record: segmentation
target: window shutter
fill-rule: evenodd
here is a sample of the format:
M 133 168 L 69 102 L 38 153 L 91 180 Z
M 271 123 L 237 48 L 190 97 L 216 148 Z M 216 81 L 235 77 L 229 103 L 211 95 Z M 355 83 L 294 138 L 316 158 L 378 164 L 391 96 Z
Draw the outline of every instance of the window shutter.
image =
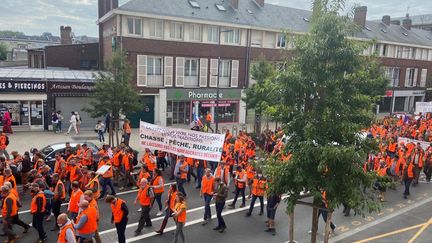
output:
M 427 69 L 422 69 L 420 83 L 420 87 L 425 87 L 426 85 Z
M 210 64 L 210 87 L 217 87 L 217 83 L 218 67 L 218 59 L 211 59 Z
M 165 56 L 164 59 L 164 86 L 167 87 L 172 87 L 173 85 L 173 57 L 167 56 Z
M 200 77 L 199 86 L 202 87 L 207 87 L 208 71 L 208 59 L 204 58 L 201 58 L 200 61 Z
M 416 68 L 414 69 L 414 73 L 413 86 L 417 86 L 418 82 L 417 83 L 418 71 L 420 69 Z
M 147 56 L 145 55 L 137 55 L 137 86 L 147 86 Z
M 232 60 L 231 69 L 231 87 L 238 87 L 239 73 L 238 68 L 239 70 L 239 61 L 237 60 Z
M 410 83 L 409 80 L 410 68 L 408 68 L 406 69 L 405 78 L 405 87 L 409 87 L 410 86 L 409 83 Z
M 184 72 L 185 58 L 181 57 L 176 57 L 176 86 L 179 87 L 183 87 L 184 85 Z

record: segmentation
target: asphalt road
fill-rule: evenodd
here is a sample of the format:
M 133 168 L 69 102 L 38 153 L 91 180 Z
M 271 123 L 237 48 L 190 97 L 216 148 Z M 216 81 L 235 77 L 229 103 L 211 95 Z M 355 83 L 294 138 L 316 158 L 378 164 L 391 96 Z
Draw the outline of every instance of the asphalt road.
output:
M 407 227 L 423 223 L 432 217 L 430 210 L 432 203 L 431 184 L 423 183 L 412 189 L 412 197 L 406 201 L 402 197 L 402 188 L 398 186 L 397 190 L 389 190 L 386 197 L 387 202 L 383 204 L 383 208 L 380 213 L 369 215 L 364 218 L 359 216 L 344 217 L 340 209 L 334 212 L 333 222 L 337 225 L 336 235 L 332 238 L 332 242 L 352 242 L 391 231 L 403 227 Z M 253 215 L 248 218 L 244 216 L 249 204 L 244 208 L 239 208 L 239 201 L 236 209 L 224 209 L 225 218 L 228 228 L 223 234 L 212 230 L 216 222 L 214 206 L 212 209 L 214 217 L 211 223 L 205 226 L 201 226 L 204 210 L 204 202 L 199 196 L 199 192 L 192 181 L 186 185 L 188 212 L 187 224 L 185 231 L 187 242 L 258 242 L 286 242 L 288 238 L 288 217 L 285 212 L 285 204 L 281 205 L 278 210 L 276 220 L 277 234 L 274 236 L 264 231 L 266 216 L 258 216 L 259 209 L 255 208 Z M 134 206 L 133 202 L 137 194 L 136 190 L 117 192 L 118 196 L 126 201 L 130 210 L 129 223 L 126 233 L 128 242 L 164 242 L 171 241 L 175 227 L 171 218 L 164 233 L 161 237 L 154 233 L 160 225 L 164 216 L 156 217 L 157 205 L 154 206 L 151 212 L 153 227 L 144 229 L 141 235 L 135 238 L 134 234 L 140 214 L 137 210 L 139 206 Z M 310 238 L 309 232 L 311 220 L 311 209 L 306 206 L 297 206 L 295 212 L 295 241 L 300 242 L 308 242 Z M 110 223 L 111 215 L 110 206 L 100 200 L 99 205 L 101 217 L 99 227 L 99 231 L 103 242 L 117 242 L 117 237 L 114 225 Z M 24 206 L 20 210 L 20 218 L 26 222 L 31 222 L 32 218 L 28 211 L 30 204 L 30 194 L 21 194 L 22 201 Z M 19 226 L 15 226 L 14 230 L 21 235 L 19 242 L 34 242 L 37 237 L 36 231 L 32 229 L 28 234 L 21 234 L 22 230 Z M 55 242 L 58 233 L 49 230 L 54 226 L 55 221 L 44 223 L 50 242 Z M 405 242 L 410 232 L 414 234 L 416 230 L 408 231 L 405 238 L 396 235 L 388 241 L 375 241 L 378 242 Z M 324 225 L 323 220 L 319 220 L 319 229 L 318 242 L 322 241 Z M 230 194 L 228 202 L 232 200 L 234 194 Z M 62 212 L 66 212 L 66 206 L 62 206 Z M 166 180 L 167 187 L 171 181 Z M 429 240 L 432 233 L 429 233 Z M 407 212 L 402 213 L 402 209 Z

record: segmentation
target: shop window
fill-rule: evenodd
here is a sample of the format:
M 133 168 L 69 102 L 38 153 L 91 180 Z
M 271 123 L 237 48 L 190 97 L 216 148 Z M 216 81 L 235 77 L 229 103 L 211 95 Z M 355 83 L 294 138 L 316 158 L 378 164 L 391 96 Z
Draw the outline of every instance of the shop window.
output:
M 190 106 L 191 102 L 189 101 L 168 101 L 167 106 L 167 124 L 177 125 L 180 124 L 187 125 L 185 124 L 190 124 L 190 116 L 191 118 Z
M 198 73 L 199 67 L 198 69 L 199 63 L 199 59 L 186 59 L 185 62 L 185 69 L 184 71 L 185 75 L 184 86 L 187 87 L 198 87 L 199 83 L 198 77 Z
M 379 103 L 379 113 L 389 113 L 390 111 L 391 104 L 392 100 L 392 97 L 385 97 L 381 98 L 381 99 Z

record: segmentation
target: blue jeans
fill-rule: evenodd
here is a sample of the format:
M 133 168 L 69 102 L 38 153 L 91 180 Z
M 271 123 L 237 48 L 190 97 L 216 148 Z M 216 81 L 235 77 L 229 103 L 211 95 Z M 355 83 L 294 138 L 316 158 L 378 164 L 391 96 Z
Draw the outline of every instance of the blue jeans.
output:
M 100 142 L 104 142 L 105 141 L 104 138 L 104 132 L 100 130 L 98 132 L 98 137 Z
M 208 194 L 204 194 L 205 208 L 204 216 L 204 220 L 212 219 L 211 218 L 211 210 L 210 205 L 212 198 L 212 196 Z
M 264 207 L 264 201 L 263 196 L 259 196 L 253 195 L 252 196 L 251 202 L 249 210 L 249 214 L 251 214 L 254 208 L 255 202 L 257 198 L 260 200 L 260 213 L 263 213 Z
M 327 219 L 328 211 L 324 210 L 319 210 L 318 213 L 318 218 L 321 214 L 324 221 L 325 222 L 327 222 Z M 334 231 L 336 226 L 332 223 L 334 222 L 330 222 L 330 226 L 333 231 Z
M 109 186 L 111 190 L 111 194 L 114 195 L 116 195 L 115 189 L 114 189 L 111 178 L 103 178 L 103 176 L 101 182 L 102 186 L 102 190 L 101 197 L 99 198 L 103 198 L 105 195 L 107 191 L 107 186 Z

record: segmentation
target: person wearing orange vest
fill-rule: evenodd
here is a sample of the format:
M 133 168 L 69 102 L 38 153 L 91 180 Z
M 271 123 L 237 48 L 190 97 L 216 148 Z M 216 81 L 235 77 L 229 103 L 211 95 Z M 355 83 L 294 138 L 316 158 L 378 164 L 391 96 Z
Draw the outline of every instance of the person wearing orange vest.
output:
M 261 174 L 263 173 L 258 173 L 256 177 L 253 179 L 252 184 L 252 197 L 250 206 L 249 210 L 246 214 L 246 216 L 251 216 L 252 212 L 254 208 L 255 202 L 257 198 L 260 200 L 260 211 L 259 215 L 261 216 L 263 214 L 264 206 L 264 197 L 267 187 L 267 183 L 266 178 Z
M 96 229 L 94 233 L 94 238 L 96 242 L 96 243 L 100 243 L 102 242 L 98 231 L 99 222 L 100 216 L 99 211 L 99 207 L 97 201 L 94 197 L 93 192 L 89 190 L 86 190 L 83 194 L 83 199 L 89 203 L 89 208 L 94 208 L 96 211 Z M 82 212 L 82 208 L 80 208 L 80 213 Z
M 37 183 L 33 183 L 31 186 L 31 190 L 30 193 L 32 197 L 31 205 L 30 210 L 33 216 L 32 226 L 38 231 L 39 238 L 37 242 L 41 243 L 46 241 L 47 240 L 47 236 L 44 230 L 43 223 L 43 221 L 46 209 L 46 198 L 44 194 L 43 189 L 42 191 Z
M 184 156 L 179 154 L 178 159 L 174 169 L 174 173 L 176 180 L 178 191 L 182 193 L 184 197 L 186 197 L 186 193 L 184 188 L 184 184 L 186 181 L 189 168 L 188 164 L 186 161 Z
M 117 198 L 113 196 L 110 195 L 106 197 L 105 202 L 109 204 L 111 208 L 112 212 L 111 222 L 115 224 L 117 232 L 118 238 L 118 242 L 121 243 L 125 243 L 126 241 L 125 232 L 128 220 L 128 215 L 129 211 L 127 206 L 124 200 Z
M 215 178 L 220 178 L 223 183 L 228 187 L 230 183 L 230 166 L 226 164 L 226 162 L 222 160 L 221 160 L 215 170 L 214 175 Z
M 148 181 L 146 179 L 142 179 L 140 183 L 140 188 L 138 192 L 137 196 L 134 202 L 135 205 L 139 202 L 142 209 L 141 214 L 139 221 L 137 230 L 135 231 L 135 235 L 139 235 L 144 227 L 144 226 L 149 227 L 153 226 L 152 225 L 151 219 L 149 214 L 151 209 L 151 202 L 154 197 L 153 189 L 148 185 Z
M 153 179 L 151 188 L 153 189 L 154 195 L 154 199 L 152 202 L 152 206 L 153 206 L 155 200 L 157 202 L 159 207 L 159 211 L 156 215 L 156 216 L 160 216 L 163 214 L 162 209 L 162 195 L 164 192 L 164 179 L 163 179 L 161 170 L 157 169 L 155 171 L 155 178 Z
M 211 171 L 208 167 L 205 171 L 205 175 L 202 178 L 202 184 L 200 192 L 200 197 L 202 198 L 204 197 L 205 205 L 204 218 L 204 222 L 201 224 L 205 225 L 210 221 L 211 217 L 211 212 L 210 203 L 213 197 L 215 183 L 214 182 L 214 178 L 211 173 Z
M 79 203 L 82 199 L 83 193 L 84 192 L 80 189 L 79 184 L 77 181 L 73 181 L 75 182 L 72 182 L 72 190 L 69 202 L 67 211 L 68 211 L 72 220 L 76 220 L 77 215 L 78 217 L 79 209 Z
M 63 183 L 60 179 L 59 174 L 55 173 L 52 176 L 52 185 L 55 185 L 53 192 L 54 194 L 53 199 L 51 204 L 52 210 L 57 222 L 57 217 L 61 214 L 60 209 L 61 211 L 61 206 L 62 202 L 66 199 L 66 192 L 65 187 Z M 59 229 L 59 228 L 56 223 L 55 227 L 50 231 L 55 231 Z
M 122 164 L 124 167 L 124 173 L 125 171 L 124 180 L 124 184 L 122 188 L 120 188 L 120 190 L 124 190 L 128 185 L 129 183 L 133 188 L 131 189 L 136 189 L 135 186 L 136 183 L 135 180 L 132 175 L 134 168 L 133 162 L 134 158 L 134 154 L 132 149 L 131 148 L 127 148 L 129 149 L 126 149 L 125 153 L 122 159 Z
M 212 118 L 212 113 L 211 115 L 210 111 L 208 111 L 206 117 L 206 124 L 207 128 L 211 130 L 212 132 L 213 134 L 214 132 L 214 131 L 211 126 Z
M 165 202 L 166 209 L 165 210 L 165 215 L 163 221 L 159 230 L 155 231 L 158 234 L 163 234 L 163 232 L 167 224 L 169 217 L 171 217 L 174 209 L 177 192 L 177 186 L 174 184 L 172 184 L 168 192 L 168 196 Z
M 240 209 L 241 208 L 245 206 L 245 189 L 247 181 L 247 175 L 245 171 L 243 170 L 242 166 L 238 166 L 236 171 L 234 181 L 235 179 L 235 194 L 233 202 L 229 205 L 227 205 L 231 208 L 235 208 L 235 205 L 239 195 L 241 194 L 242 196 L 242 204 L 240 205 Z
M 406 198 L 410 195 L 410 191 L 409 189 L 412 182 L 414 178 L 414 166 L 412 162 L 408 162 L 404 165 L 403 172 L 403 181 L 405 188 L 403 195 L 404 199 L 408 199 Z
M 60 229 L 60 231 L 58 235 L 57 243 L 77 243 L 76 239 L 75 232 L 73 225 L 71 221 L 66 214 L 63 213 L 58 216 L 57 220 L 57 224 Z
M 12 186 L 10 182 L 6 182 L 5 181 L 4 186 L 7 186 L 9 193 L 11 197 L 13 196 L 15 200 L 16 204 L 15 202 L 19 212 L 19 209 L 22 205 L 20 200 L 18 191 L 17 190 L 12 188 Z M 19 219 L 19 215 L 17 213 L 15 216 L 11 217 L 11 221 L 13 225 L 14 224 L 21 226 L 23 229 L 24 227 L 24 233 L 27 233 L 30 226 Z M 8 196 L 2 196 L 2 198 L 6 198 Z
M 141 160 L 141 164 L 142 163 L 146 165 L 148 169 L 150 174 L 152 175 L 154 171 L 157 167 L 157 162 L 155 157 L 150 150 L 150 149 L 147 148 L 146 147 L 145 152 Z
M 55 160 L 54 173 L 55 173 L 59 174 L 60 178 L 60 179 L 64 180 L 66 177 L 67 172 L 66 169 L 66 163 L 64 159 L 62 158 L 60 153 L 56 153 L 55 156 Z
M 93 153 L 92 149 L 88 147 L 86 143 L 82 144 L 82 158 L 81 163 L 83 166 L 87 166 L 89 168 L 93 168 Z
M 424 162 L 424 151 L 421 146 L 420 143 L 417 143 L 417 145 L 413 150 L 412 154 L 411 155 L 411 163 L 413 164 L 414 170 L 414 176 L 412 185 L 415 186 L 418 184 L 419 177 L 420 175 L 420 171 L 422 170 Z
M 130 121 L 127 119 L 124 120 L 123 128 L 123 132 L 124 144 L 127 146 L 129 146 L 129 144 L 131 133 Z
M 107 191 L 107 186 L 109 186 L 111 190 L 111 195 L 114 195 L 115 197 L 116 193 L 114 187 L 112 183 L 113 171 L 113 167 L 111 163 L 110 159 L 108 156 L 104 156 L 100 162 L 99 163 L 98 169 L 105 165 L 110 166 L 110 167 L 102 176 L 101 182 L 102 184 L 102 192 L 100 198 L 104 198 Z
M 9 143 L 9 139 L 7 135 L 6 134 L 2 132 L 0 135 L 0 156 L 5 156 L 5 157 L 8 161 L 10 158 L 9 154 L 6 149 Z
M 12 170 L 9 168 L 5 168 L 3 174 L 4 172 L 4 182 L 9 182 L 13 185 L 12 186 L 13 189 L 17 189 L 17 185 L 16 180 L 13 174 L 12 175 Z
M 185 237 L 183 231 L 184 226 L 186 222 L 187 206 L 183 195 L 180 191 L 176 196 L 176 203 L 173 212 L 173 217 L 176 223 L 176 229 L 174 238 L 173 243 L 177 243 L 179 235 L 181 238 L 183 243 L 185 242 Z
M 94 171 L 90 171 L 92 172 L 89 172 L 90 176 L 90 180 L 88 184 L 84 186 L 86 190 L 90 190 L 93 192 L 93 196 L 96 200 L 100 198 L 101 188 L 99 180 L 100 179 L 95 176 L 97 176 L 95 172 Z
M 83 200 L 79 205 L 81 212 L 77 218 L 76 222 L 74 225 L 74 229 L 76 230 L 76 234 L 79 238 L 81 243 L 87 243 L 92 242 L 92 238 L 93 238 L 97 229 L 97 212 L 95 207 L 91 207 L 89 206 L 89 202 L 87 200 Z
M 2 186 L 1 189 L 1 195 L 4 200 L 3 201 L 2 209 L 3 225 L 3 230 L 4 234 L 8 237 L 7 241 L 4 242 L 15 242 L 19 237 L 14 232 L 12 226 L 13 222 L 13 218 L 17 216 L 18 214 L 18 203 L 16 198 L 10 191 L 8 186 Z

